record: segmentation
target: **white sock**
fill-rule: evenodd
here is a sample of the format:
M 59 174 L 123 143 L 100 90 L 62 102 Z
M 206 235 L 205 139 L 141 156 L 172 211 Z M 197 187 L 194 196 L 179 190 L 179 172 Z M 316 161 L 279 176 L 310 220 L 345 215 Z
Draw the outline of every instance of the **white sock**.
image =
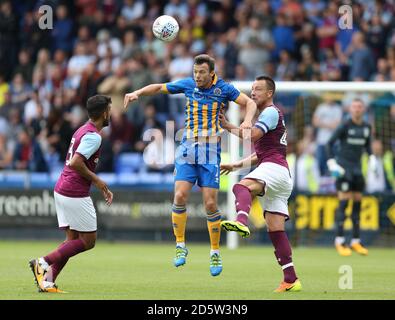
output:
M 210 251 L 210 256 L 214 255 L 215 254 L 219 255 L 219 249 L 214 249 L 216 250 L 212 249 Z
M 339 237 L 339 236 L 335 238 L 335 245 L 343 245 L 345 241 L 345 237 Z
M 46 288 L 54 287 L 54 283 L 52 282 L 47 281 L 43 281 L 43 287 Z
M 356 243 L 360 243 L 360 239 L 358 238 L 353 238 L 351 241 L 351 245 L 355 244 Z
M 178 242 L 177 241 L 176 246 L 179 247 L 185 248 L 186 246 L 185 247 L 185 242 Z
M 42 268 L 46 271 L 48 270 L 49 266 L 48 264 L 43 257 L 40 257 L 38 260 L 39 263 Z

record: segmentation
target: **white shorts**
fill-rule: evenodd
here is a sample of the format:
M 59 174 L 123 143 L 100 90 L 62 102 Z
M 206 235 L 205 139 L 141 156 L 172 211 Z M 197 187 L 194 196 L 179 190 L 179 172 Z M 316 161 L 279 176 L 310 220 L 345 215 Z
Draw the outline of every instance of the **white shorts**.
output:
M 288 170 L 286 167 L 270 162 L 265 162 L 260 164 L 257 168 L 244 177 L 244 179 L 253 179 L 265 183 L 265 194 L 259 198 L 262 207 L 264 211 L 277 212 L 285 215 L 287 219 L 289 218 L 288 203 L 288 198 L 290 197 L 293 187 L 293 183 Z
M 70 229 L 82 232 L 92 232 L 97 230 L 97 225 L 96 212 L 91 198 L 89 197 L 79 198 L 67 197 L 54 192 L 55 205 L 56 209 L 59 228 L 69 227 Z

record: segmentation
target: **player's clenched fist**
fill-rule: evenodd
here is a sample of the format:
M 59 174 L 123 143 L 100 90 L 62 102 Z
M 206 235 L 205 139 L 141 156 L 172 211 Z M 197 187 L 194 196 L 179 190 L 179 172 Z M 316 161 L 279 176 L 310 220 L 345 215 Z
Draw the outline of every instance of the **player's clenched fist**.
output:
M 229 127 L 229 123 L 224 113 L 222 111 L 219 115 L 219 120 L 222 127 L 223 128 L 227 130 Z
M 126 109 L 129 103 L 134 101 L 139 99 L 137 98 L 139 97 L 137 93 L 136 92 L 132 92 L 127 94 L 126 94 L 124 98 L 124 108 Z
M 252 127 L 252 122 L 250 121 L 245 121 L 240 125 L 240 129 L 251 129 Z

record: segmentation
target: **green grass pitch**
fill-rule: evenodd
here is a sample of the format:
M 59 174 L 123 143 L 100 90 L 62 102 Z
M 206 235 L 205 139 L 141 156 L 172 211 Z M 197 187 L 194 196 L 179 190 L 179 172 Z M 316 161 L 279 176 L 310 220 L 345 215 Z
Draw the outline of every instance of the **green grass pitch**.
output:
M 395 299 L 394 289 L 395 285 L 395 256 L 394 249 L 370 248 L 369 257 L 360 256 L 355 253 L 350 257 L 339 257 L 334 248 L 294 248 L 293 255 L 296 270 L 303 284 L 303 292 L 278 294 L 272 292 L 277 286 L 282 278 L 282 273 L 274 258 L 273 249 L 268 246 L 244 246 L 236 250 L 221 249 L 224 270 L 219 277 L 212 277 L 209 272 L 209 244 L 190 244 L 187 265 L 176 269 L 172 264 L 174 245 L 169 243 L 160 244 L 138 243 L 107 243 L 99 240 L 95 248 L 71 259 L 57 280 L 58 286 L 69 294 L 60 294 L 38 293 L 28 263 L 30 259 L 47 253 L 57 246 L 58 242 L 29 241 L 0 241 L 0 300 L 42 299 L 46 300 L 67 299 L 80 300 L 112 299 L 143 300 L 211 300 L 316 299 Z M 350 265 L 352 272 L 352 289 L 339 289 L 339 279 L 344 275 L 338 271 L 342 265 Z

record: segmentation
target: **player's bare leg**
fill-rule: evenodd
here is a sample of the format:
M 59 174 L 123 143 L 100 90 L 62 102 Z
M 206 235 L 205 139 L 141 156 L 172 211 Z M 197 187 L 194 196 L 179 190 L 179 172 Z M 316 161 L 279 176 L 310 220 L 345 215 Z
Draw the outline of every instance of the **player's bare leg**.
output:
M 279 287 L 274 292 L 293 292 L 300 291 L 302 288 L 301 284 L 296 275 L 292 259 L 292 251 L 287 235 L 285 231 L 285 216 L 279 213 L 273 212 L 265 211 L 265 218 L 267 226 L 268 233 L 271 240 L 275 249 L 275 255 L 277 260 L 283 271 L 284 278 Z
M 338 192 L 339 205 L 336 214 L 337 230 L 337 234 L 335 240 L 335 246 L 338 253 L 342 256 L 350 256 L 352 253 L 350 248 L 345 245 L 344 228 L 344 222 L 346 217 L 345 212 L 347 206 L 349 202 L 352 198 L 352 192 Z
M 352 198 L 353 198 L 352 216 L 350 217 L 352 218 L 353 230 L 352 238 L 350 246 L 352 250 L 362 255 L 368 255 L 368 250 L 361 244 L 360 237 L 360 212 L 362 196 L 362 193 L 358 192 L 353 192 Z
M 187 217 L 186 208 L 186 204 L 188 200 L 190 192 L 194 184 L 186 181 L 176 181 L 175 184 L 174 199 L 172 209 L 172 220 L 173 230 L 176 240 L 176 254 L 174 260 L 174 265 L 177 267 L 184 265 L 186 262 L 186 256 L 188 255 L 188 251 L 185 244 L 185 233 Z
M 221 226 L 227 231 L 234 231 L 239 233 L 243 237 L 247 237 L 250 235 L 250 231 L 248 227 L 248 216 L 251 208 L 252 202 L 253 197 L 257 195 L 262 195 L 264 192 L 265 183 L 252 179 L 242 179 L 240 182 L 234 185 L 233 190 L 236 199 L 235 201 L 237 216 L 235 221 L 230 221 L 228 220 L 222 221 Z
M 217 204 L 218 194 L 218 190 L 214 188 L 204 187 L 201 188 L 202 192 L 203 200 L 206 212 L 207 221 L 207 225 L 210 239 L 210 271 L 212 276 L 218 276 L 222 271 L 222 260 L 220 256 L 219 246 L 220 240 L 221 224 L 221 214 L 218 208 Z

